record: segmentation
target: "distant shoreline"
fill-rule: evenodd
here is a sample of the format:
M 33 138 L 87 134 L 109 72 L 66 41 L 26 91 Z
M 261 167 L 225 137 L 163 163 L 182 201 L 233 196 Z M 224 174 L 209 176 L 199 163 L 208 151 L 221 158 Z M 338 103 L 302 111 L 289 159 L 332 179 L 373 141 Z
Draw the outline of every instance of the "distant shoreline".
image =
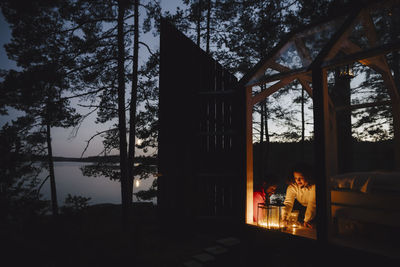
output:
M 81 158 L 69 157 L 53 157 L 54 162 L 105 162 L 109 163 L 111 162 L 118 163 L 119 161 L 119 155 L 111 155 L 109 156 L 94 156 Z M 147 157 L 141 156 L 135 158 L 135 162 L 139 163 L 143 163 L 152 164 L 152 165 L 157 164 L 157 158 L 153 157 Z M 47 159 L 42 159 L 45 160 Z
M 61 161 L 66 162 L 97 162 L 102 161 L 113 162 L 117 162 L 119 161 L 119 157 L 118 155 L 116 156 L 97 156 L 80 158 L 70 157 L 53 157 L 53 160 L 59 162 Z

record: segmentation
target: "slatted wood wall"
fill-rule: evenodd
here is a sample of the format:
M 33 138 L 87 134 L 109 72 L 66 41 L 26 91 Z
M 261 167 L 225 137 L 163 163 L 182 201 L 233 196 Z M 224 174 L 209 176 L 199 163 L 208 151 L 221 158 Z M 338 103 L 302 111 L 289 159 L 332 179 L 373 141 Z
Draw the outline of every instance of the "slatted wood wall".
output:
M 173 214 L 177 216 L 195 217 L 208 216 L 223 216 L 234 217 L 240 220 L 244 216 L 245 164 L 245 97 L 243 88 L 238 88 L 237 79 L 191 41 L 167 22 L 163 21 L 161 29 L 161 39 L 160 50 L 161 54 L 160 75 L 160 118 L 159 141 L 159 170 L 160 170 L 158 203 L 161 210 L 166 214 Z

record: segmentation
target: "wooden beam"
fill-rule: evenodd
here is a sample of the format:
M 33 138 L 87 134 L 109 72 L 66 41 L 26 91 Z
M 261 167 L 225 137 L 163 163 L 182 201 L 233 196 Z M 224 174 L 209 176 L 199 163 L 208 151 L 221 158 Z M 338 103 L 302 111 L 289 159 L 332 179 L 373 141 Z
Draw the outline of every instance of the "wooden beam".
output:
M 362 64 L 368 66 L 379 72 L 385 69 L 385 65 L 382 61 L 381 56 L 374 56 L 374 57 L 357 60 Z M 341 50 L 348 55 L 354 54 L 360 52 L 362 52 L 362 50 L 359 46 L 348 40 L 346 40 L 343 44 Z
M 394 102 L 398 101 L 400 97 L 392 75 L 385 56 L 379 55 L 371 58 L 359 60 L 359 62 L 372 68 L 377 72 L 381 74 L 387 88 L 389 94 L 391 98 Z M 343 48 L 345 52 L 354 53 L 361 51 L 361 49 L 355 44 L 349 41 L 348 40 Z
M 245 84 L 246 87 L 263 77 L 265 76 L 265 71 L 267 70 L 271 63 L 275 62 L 277 55 L 278 55 L 287 49 L 291 43 L 291 39 L 294 37 L 290 37 L 286 43 L 282 43 L 275 47 L 272 52 L 268 57 L 268 59 L 264 62 L 260 62 L 255 66 L 256 70 L 251 76 L 252 77 L 244 77 L 240 80 L 244 79 L 249 81 Z
M 280 72 L 283 73 L 288 73 L 292 70 L 291 69 L 278 63 L 274 62 L 271 62 L 269 66 L 270 68 Z M 308 82 L 312 82 L 312 77 L 309 75 L 303 75 L 302 78 L 302 80 L 304 80 Z
M 271 62 L 268 66 L 270 68 L 280 72 L 283 73 L 291 71 L 291 69 L 285 66 L 274 61 L 275 62 Z
M 355 10 L 352 11 L 332 37 L 319 53 L 311 65 L 310 64 L 310 69 L 316 69 L 320 67 L 323 62 L 331 59 L 335 55 L 336 55 L 341 46 L 341 43 L 346 39 L 354 25 L 362 9 L 361 5 Z
M 349 35 L 350 35 L 353 28 L 356 23 L 359 16 L 359 14 L 355 15 L 353 16 L 355 16 L 351 21 L 347 27 L 341 34 L 341 35 L 334 44 L 326 55 L 325 60 L 329 60 L 336 56 L 339 51 L 340 50 L 343 43 L 347 40 Z
M 381 46 L 368 49 L 355 53 L 348 55 L 335 59 L 330 60 L 322 63 L 321 66 L 324 68 L 332 68 L 343 65 L 351 63 L 368 58 L 370 58 L 382 55 L 398 50 L 400 50 L 400 41 L 396 41 L 389 44 L 381 45 Z
M 400 97 L 392 75 L 386 59 L 383 55 L 379 55 L 365 59 L 361 59 L 357 61 L 363 64 L 369 66 L 382 75 L 386 86 L 387 86 L 388 92 L 392 99 L 397 102 Z M 345 41 L 346 45 L 341 48 L 346 52 L 353 55 L 358 53 L 362 53 L 361 49 L 355 44 L 349 41 Z
M 305 81 L 301 79 L 298 79 L 303 88 L 304 88 L 310 97 L 313 98 L 313 91 L 310 85 Z M 330 109 L 335 110 L 335 107 L 329 95 L 328 96 L 328 100 Z
M 260 102 L 269 96 L 277 91 L 284 86 L 285 86 L 294 80 L 296 78 L 289 79 L 291 78 L 286 78 L 288 79 L 281 80 L 280 82 L 276 83 L 259 93 L 252 97 L 252 104 L 254 105 L 259 102 Z
M 364 32 L 366 35 L 371 46 L 375 46 L 377 42 L 377 36 L 373 21 L 369 13 L 369 9 L 367 8 L 362 11 L 360 18 L 361 18 L 361 22 L 364 28 Z
M 308 76 L 311 72 L 311 70 L 307 70 L 306 68 L 300 68 L 302 69 L 297 69 L 289 71 L 284 73 L 280 73 L 268 76 L 264 76 L 255 81 L 247 83 L 245 87 L 252 86 L 257 86 L 271 82 L 288 78 L 289 79 L 295 79 L 299 77 Z
M 311 98 L 313 98 L 313 94 L 311 86 L 305 81 L 302 79 L 298 79 L 300 83 L 304 89 L 308 94 Z
M 399 94 L 386 58 L 384 55 L 380 55 L 379 58 L 380 59 L 382 63 L 380 67 L 381 71 L 381 73 L 385 81 L 385 84 L 387 84 L 389 93 L 394 103 L 398 102 L 399 98 Z M 371 46 L 375 46 L 377 42 L 377 35 L 375 27 L 373 23 L 373 21 L 368 11 L 369 10 L 364 10 L 362 14 L 362 20 L 364 28 L 364 31 L 367 36 L 369 42 Z
M 253 112 L 252 93 L 252 87 L 246 87 L 246 192 L 246 212 L 245 210 L 246 215 L 245 217 L 246 223 L 250 224 L 253 223 L 253 143 L 252 141 L 253 137 L 252 126 L 253 122 L 252 117 Z

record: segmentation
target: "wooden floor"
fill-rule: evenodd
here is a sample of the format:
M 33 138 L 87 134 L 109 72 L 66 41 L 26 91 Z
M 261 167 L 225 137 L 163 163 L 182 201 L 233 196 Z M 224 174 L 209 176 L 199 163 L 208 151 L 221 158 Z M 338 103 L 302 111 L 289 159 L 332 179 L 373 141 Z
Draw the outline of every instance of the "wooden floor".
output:
M 316 240 L 317 236 L 316 231 L 316 229 L 312 229 L 301 226 L 296 226 L 298 227 L 290 227 L 282 228 L 278 230 L 271 230 L 274 231 L 278 231 L 294 235 L 312 239 Z M 255 223 L 254 223 L 250 225 L 253 225 L 259 227 L 259 226 Z M 266 229 L 266 231 L 271 231 L 270 229 Z M 260 228 L 264 228 L 262 227 L 260 227 Z
M 301 226 L 295 227 L 297 228 L 289 227 L 284 229 L 281 231 L 287 233 L 292 234 L 298 236 L 300 236 L 316 240 L 317 236 L 316 231 L 316 229 L 312 229 Z

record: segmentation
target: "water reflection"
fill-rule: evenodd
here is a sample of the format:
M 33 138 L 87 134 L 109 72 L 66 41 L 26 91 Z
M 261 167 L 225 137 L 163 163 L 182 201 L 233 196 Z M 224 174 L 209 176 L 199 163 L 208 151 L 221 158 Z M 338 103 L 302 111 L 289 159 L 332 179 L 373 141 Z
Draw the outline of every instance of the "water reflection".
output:
M 80 169 L 83 166 L 92 164 L 93 163 L 73 162 L 55 162 L 54 165 L 56 181 L 58 205 L 63 205 L 64 201 L 68 194 L 92 198 L 89 203 L 92 205 L 96 204 L 104 203 L 121 204 L 121 190 L 119 181 L 112 181 L 104 176 L 96 177 L 88 177 L 83 175 Z M 151 177 L 144 180 L 135 179 L 133 191 L 135 193 L 141 190 L 149 189 L 155 177 Z M 47 180 L 41 191 L 44 199 L 50 199 L 50 184 Z M 46 177 L 48 172 L 43 170 L 42 177 Z M 156 203 L 156 199 L 154 199 L 152 203 Z

